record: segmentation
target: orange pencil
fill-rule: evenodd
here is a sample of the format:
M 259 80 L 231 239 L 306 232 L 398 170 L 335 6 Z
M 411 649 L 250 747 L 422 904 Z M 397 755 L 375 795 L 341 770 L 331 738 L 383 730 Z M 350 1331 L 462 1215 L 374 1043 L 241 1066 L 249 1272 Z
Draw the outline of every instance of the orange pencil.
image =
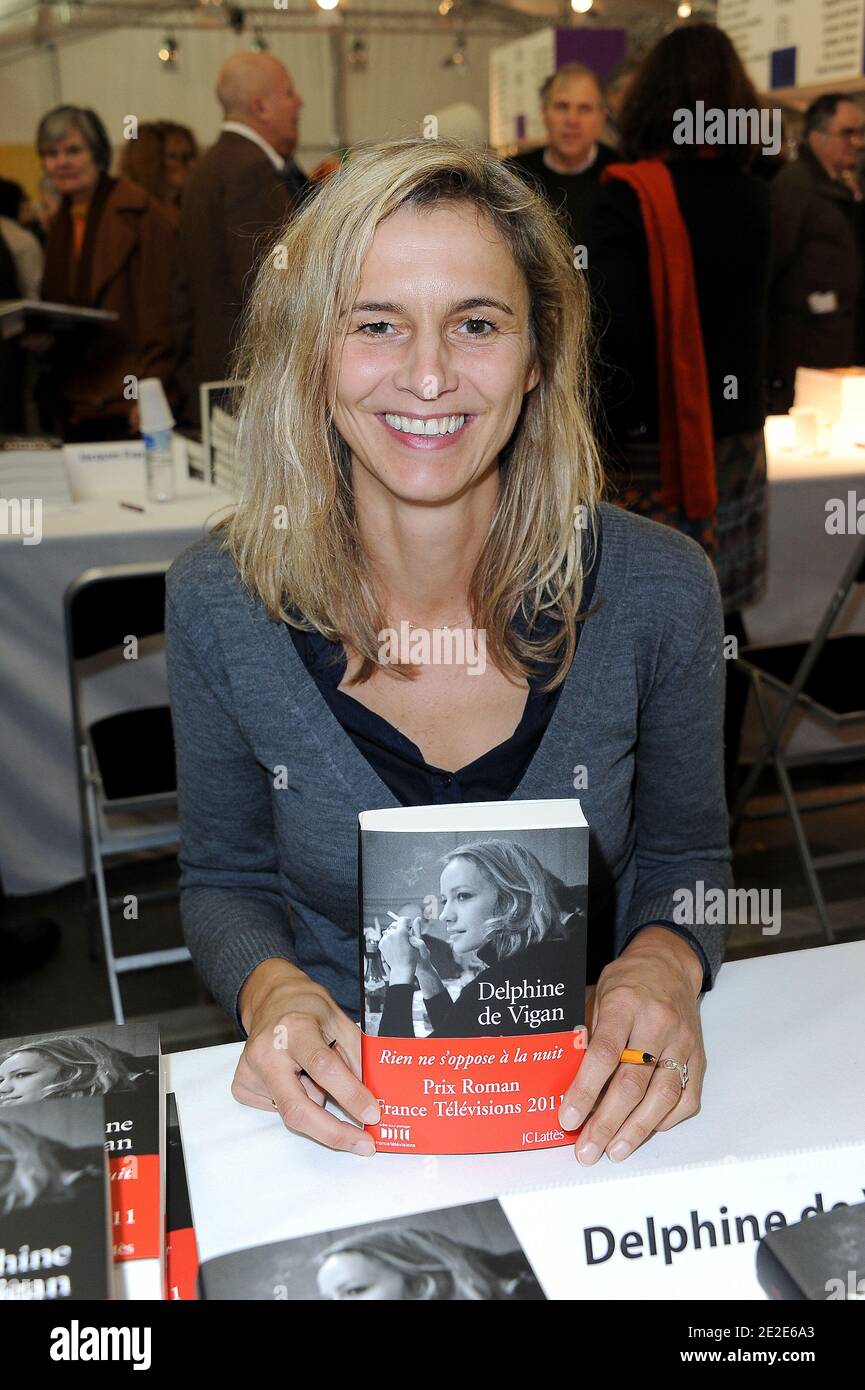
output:
M 625 1049 L 620 1056 L 620 1062 L 642 1065 L 651 1065 L 656 1063 L 657 1059 L 653 1054 L 633 1049 Z

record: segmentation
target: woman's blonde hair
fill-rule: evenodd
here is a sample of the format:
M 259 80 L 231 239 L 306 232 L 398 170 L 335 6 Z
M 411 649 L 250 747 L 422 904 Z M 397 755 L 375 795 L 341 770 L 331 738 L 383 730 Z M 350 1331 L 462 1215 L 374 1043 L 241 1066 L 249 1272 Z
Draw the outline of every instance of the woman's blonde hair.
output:
M 0 1118 L 0 1215 L 8 1215 L 14 1211 L 32 1206 L 37 1202 L 61 1199 L 70 1200 L 74 1197 L 74 1180 L 83 1176 L 99 1176 L 104 1159 L 99 1149 L 74 1150 L 61 1141 L 36 1133 L 24 1124 L 9 1121 Z
M 112 1046 L 99 1039 L 81 1035 L 62 1035 L 19 1044 L 0 1055 L 0 1069 L 12 1056 L 26 1052 L 38 1053 L 57 1069 L 55 1081 L 42 1089 L 42 1099 L 103 1095 L 111 1091 L 132 1089 L 138 1076 L 153 1069 L 153 1063 Z
M 349 448 L 335 429 L 332 409 L 347 321 L 359 286 L 362 263 L 379 225 L 399 208 L 430 209 L 453 203 L 476 206 L 490 219 L 526 279 L 529 302 L 529 364 L 537 354 L 542 379 L 527 395 L 510 441 L 501 454 L 499 499 L 471 581 L 469 601 L 473 624 L 484 631 L 491 660 L 510 675 L 529 674 L 534 662 L 555 661 L 548 689 L 564 680 L 575 646 L 583 562 L 582 531 L 591 531 L 600 490 L 600 467 L 590 423 L 588 354 L 589 298 L 580 272 L 574 269 L 571 248 L 545 198 L 493 156 L 451 140 L 412 138 L 360 149 L 289 220 L 264 260 L 252 293 L 236 363 L 236 375 L 245 383 L 239 415 L 238 450 L 246 471 L 240 505 L 221 524 L 241 579 L 273 619 L 350 643 L 363 659 L 358 678 L 365 679 L 377 668 L 384 617 L 354 515 Z M 386 665 L 396 675 L 417 674 L 412 668 Z M 516 631 L 512 624 L 521 608 L 525 621 Z
M 437 1231 L 384 1226 L 368 1228 L 337 1240 L 319 1254 L 315 1262 L 319 1271 L 328 1260 L 343 1254 L 356 1254 L 400 1276 L 403 1282 L 404 1301 L 500 1301 L 517 1297 L 520 1290 L 533 1282 L 530 1270 L 516 1251 L 497 1258 L 483 1250 L 452 1239 Z
M 475 865 L 497 892 L 495 913 L 486 923 L 486 943 L 492 944 L 497 961 L 503 960 L 544 941 L 567 940 L 571 933 L 562 921 L 564 904 L 562 895 L 567 891 L 555 876 L 546 870 L 534 854 L 518 842 L 504 840 L 474 841 L 458 846 L 441 857 L 441 864 L 446 865 L 457 859 L 467 859 Z

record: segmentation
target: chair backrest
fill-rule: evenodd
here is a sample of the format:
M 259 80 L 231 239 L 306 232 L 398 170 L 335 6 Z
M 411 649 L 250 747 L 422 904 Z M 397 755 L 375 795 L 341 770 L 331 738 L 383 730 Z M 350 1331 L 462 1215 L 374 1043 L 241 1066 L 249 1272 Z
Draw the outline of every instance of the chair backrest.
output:
M 68 655 L 71 660 L 80 660 L 121 646 L 127 636 L 147 637 L 164 631 L 165 577 L 170 562 L 150 562 L 142 564 L 126 564 L 92 569 L 84 572 L 68 586 L 64 596 L 64 605 Z
M 121 647 L 127 637 L 133 635 L 139 639 L 164 632 L 165 576 L 171 561 L 159 561 L 99 567 L 85 571 L 69 584 L 64 595 L 64 620 L 66 639 L 66 652 L 77 767 L 83 735 L 82 700 L 77 663 L 87 658 Z

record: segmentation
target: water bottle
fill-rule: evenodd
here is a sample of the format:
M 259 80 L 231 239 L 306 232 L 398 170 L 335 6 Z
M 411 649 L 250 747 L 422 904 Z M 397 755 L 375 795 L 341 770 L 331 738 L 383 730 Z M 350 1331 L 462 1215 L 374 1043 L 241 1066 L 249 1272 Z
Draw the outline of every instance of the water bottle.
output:
M 164 502 L 173 500 L 175 493 L 175 470 L 172 443 L 172 433 L 169 428 L 152 433 L 144 433 L 146 479 L 148 500 L 155 502 Z
M 172 444 L 173 417 L 160 380 L 155 377 L 139 381 L 139 403 L 140 425 L 145 448 L 146 487 L 148 500 L 158 503 L 174 500 L 176 489 L 176 478 Z

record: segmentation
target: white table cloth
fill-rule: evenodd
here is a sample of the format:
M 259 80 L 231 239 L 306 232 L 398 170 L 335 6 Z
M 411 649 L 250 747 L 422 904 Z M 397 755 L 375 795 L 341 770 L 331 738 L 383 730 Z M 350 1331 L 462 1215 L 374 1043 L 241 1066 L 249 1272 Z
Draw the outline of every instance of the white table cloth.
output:
M 654 1139 L 620 1165 L 603 1158 L 592 1168 L 580 1169 L 571 1147 L 512 1154 L 443 1157 L 379 1154 L 368 1160 L 327 1149 L 286 1131 L 276 1114 L 244 1107 L 230 1097 L 230 1084 L 242 1044 L 183 1052 L 166 1059 L 168 1083 L 177 1096 L 200 1259 L 296 1236 L 543 1188 L 556 1188 L 554 1205 L 562 1221 L 582 1222 L 594 1209 L 611 1206 L 608 1184 L 622 1183 L 622 1204 L 639 1188 L 649 1209 L 663 1186 L 655 1180 L 675 1169 L 688 1174 L 688 1187 L 708 1206 L 725 1196 L 724 1171 L 752 1163 L 754 1192 L 766 1180 L 758 1160 L 776 1154 L 779 1174 L 797 1167 L 797 1153 L 811 1152 L 802 1176 L 806 1188 L 814 1170 L 825 1174 L 827 1204 L 834 1169 L 842 1172 L 841 1154 L 865 1141 L 865 1086 L 855 1050 L 861 1027 L 865 941 L 756 958 L 723 966 L 716 987 L 703 999 L 702 1016 L 708 1063 L 700 1114 Z M 717 1272 L 726 1297 L 756 1297 L 753 1244 L 745 1244 Z M 582 1267 L 575 1247 L 570 1297 L 616 1296 L 607 1278 L 595 1283 L 593 1270 Z M 657 1261 L 644 1263 L 644 1297 L 683 1296 L 667 1288 Z M 534 1259 L 543 1244 L 543 1231 L 519 1231 Z M 859 1202 L 865 1169 L 853 1194 L 840 1195 Z M 523 1207 L 522 1224 L 531 1226 L 531 1204 Z M 538 1227 L 551 1228 L 548 1209 Z
M 44 506 L 41 543 L 25 546 L 19 537 L 0 533 L 0 877 L 7 895 L 43 892 L 82 877 L 83 867 L 63 621 L 63 594 L 68 584 L 85 570 L 96 566 L 172 559 L 200 536 L 230 501 L 224 493 L 191 479 L 180 479 L 178 500 L 160 505 L 146 501 L 142 463 L 133 459 L 111 467 L 76 464 L 70 468 L 76 502 Z M 122 707 L 165 703 L 167 692 L 161 641 L 142 642 L 140 660 L 88 681 L 88 714 L 95 719 Z M 120 499 L 144 506 L 142 513 L 120 507 Z

